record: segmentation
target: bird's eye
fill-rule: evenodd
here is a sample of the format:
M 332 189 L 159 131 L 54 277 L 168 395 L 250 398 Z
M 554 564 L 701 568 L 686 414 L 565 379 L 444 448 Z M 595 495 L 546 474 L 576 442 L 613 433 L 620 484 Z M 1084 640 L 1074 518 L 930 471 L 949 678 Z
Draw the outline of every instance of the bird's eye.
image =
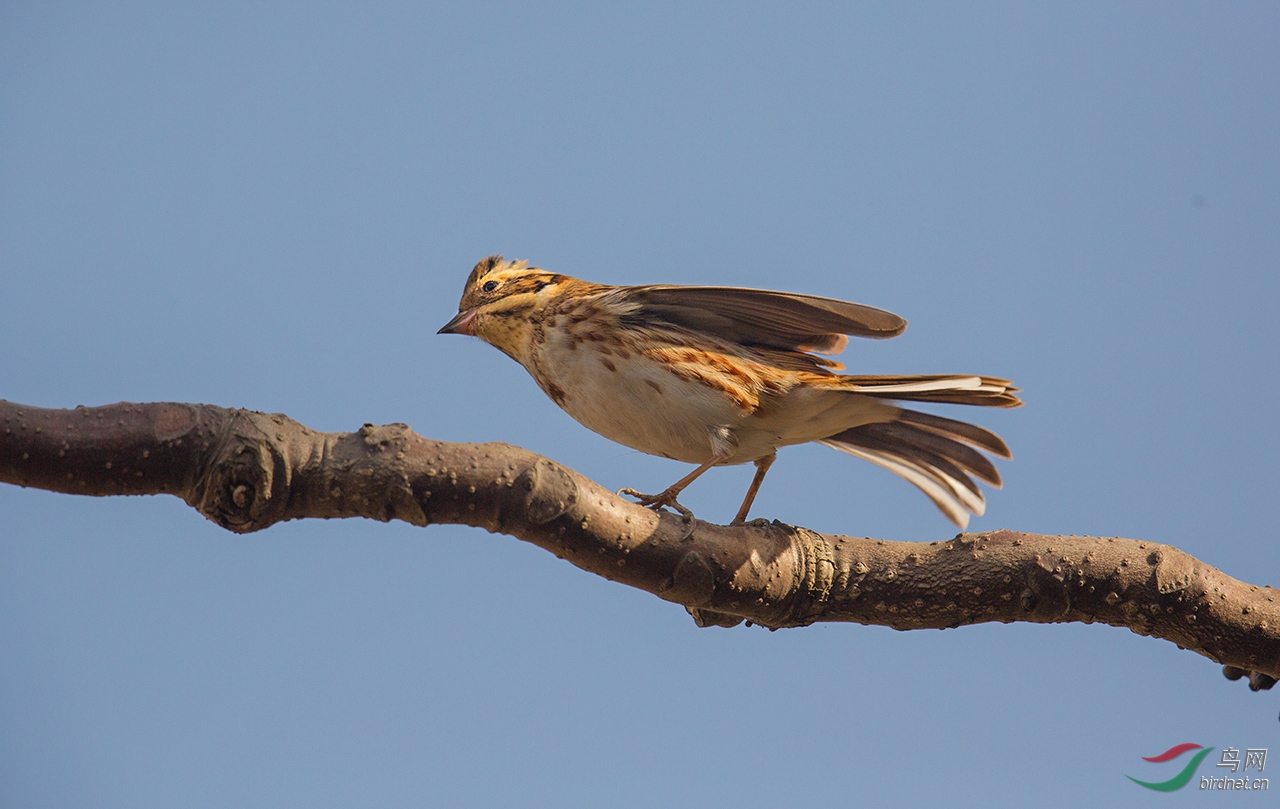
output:
M 485 292 L 493 292 L 497 288 L 499 284 L 496 280 L 490 280 L 483 284 L 482 289 Z

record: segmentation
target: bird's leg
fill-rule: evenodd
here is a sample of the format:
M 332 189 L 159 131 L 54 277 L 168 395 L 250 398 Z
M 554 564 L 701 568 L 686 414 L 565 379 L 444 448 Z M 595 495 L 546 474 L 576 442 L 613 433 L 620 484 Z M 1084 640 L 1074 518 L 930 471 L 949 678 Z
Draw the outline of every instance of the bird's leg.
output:
M 744 524 L 750 508 L 756 496 L 764 478 L 768 470 L 776 458 L 776 453 L 772 453 L 755 461 L 756 471 L 740 509 L 730 525 L 740 525 Z
M 726 459 L 721 456 L 714 456 L 686 476 L 675 483 L 659 494 L 653 495 L 640 493 L 633 489 L 629 488 L 620 489 L 617 493 L 621 495 L 628 495 L 637 499 L 638 504 L 657 510 L 664 506 L 670 507 L 681 514 L 688 528 L 685 539 L 692 534 L 694 516 L 692 512 L 677 501 L 678 495 L 695 480 L 712 467 Z

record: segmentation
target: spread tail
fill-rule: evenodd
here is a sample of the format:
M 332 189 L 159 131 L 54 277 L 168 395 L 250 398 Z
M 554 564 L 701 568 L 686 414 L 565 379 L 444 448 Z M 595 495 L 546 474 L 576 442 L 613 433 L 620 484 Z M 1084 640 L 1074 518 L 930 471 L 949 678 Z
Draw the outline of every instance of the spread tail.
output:
M 864 424 L 849 428 L 818 442 L 884 467 L 919 487 L 955 525 L 966 529 L 970 515 L 983 515 L 986 501 L 974 478 L 999 489 L 1002 479 L 992 462 L 978 450 L 1004 458 L 1012 457 L 1007 446 L 996 434 L 975 425 L 927 413 L 903 409 L 895 421 Z M 901 400 L 1000 407 L 1015 407 L 1022 404 L 1008 380 L 976 376 L 937 375 L 933 376 L 873 376 L 841 377 L 841 388 L 866 395 Z

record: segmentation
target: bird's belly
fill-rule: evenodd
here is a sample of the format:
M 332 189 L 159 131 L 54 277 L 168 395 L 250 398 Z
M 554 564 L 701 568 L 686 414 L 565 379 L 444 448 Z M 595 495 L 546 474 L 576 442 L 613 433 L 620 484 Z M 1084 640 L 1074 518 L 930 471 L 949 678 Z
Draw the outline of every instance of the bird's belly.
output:
M 579 343 L 572 349 L 544 351 L 533 374 L 544 391 L 580 424 L 611 440 L 640 451 L 690 463 L 705 463 L 717 449 L 723 450 L 727 436 L 731 446 L 747 416 L 727 395 L 698 381 L 679 377 L 663 365 L 636 353 L 592 343 Z M 764 448 L 751 458 L 738 451 L 728 462 L 741 463 L 769 453 L 772 449 Z

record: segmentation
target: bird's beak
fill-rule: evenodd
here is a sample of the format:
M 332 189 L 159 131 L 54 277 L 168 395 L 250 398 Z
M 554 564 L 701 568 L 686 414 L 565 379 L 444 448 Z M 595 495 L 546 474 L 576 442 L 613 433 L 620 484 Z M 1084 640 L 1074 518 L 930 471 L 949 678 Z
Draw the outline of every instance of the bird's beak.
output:
M 460 312 L 440 329 L 437 334 L 455 334 L 474 335 L 472 325 L 477 309 L 471 308 Z

